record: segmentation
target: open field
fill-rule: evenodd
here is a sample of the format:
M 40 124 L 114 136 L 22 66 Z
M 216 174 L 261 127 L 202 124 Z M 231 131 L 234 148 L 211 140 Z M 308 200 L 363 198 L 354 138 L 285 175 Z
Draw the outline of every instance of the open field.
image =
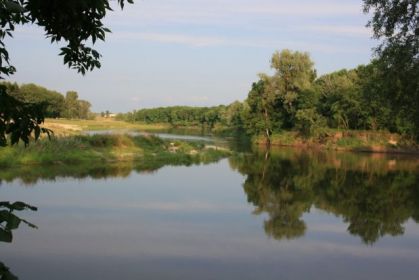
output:
M 72 135 L 79 134 L 81 131 L 98 130 L 161 130 L 170 128 L 170 125 L 166 124 L 136 124 L 120 121 L 115 120 L 111 118 L 98 118 L 94 120 L 81 120 L 75 119 L 71 120 L 67 119 L 46 119 L 43 126 L 50 129 L 54 131 L 54 134 L 58 136 L 67 135 Z

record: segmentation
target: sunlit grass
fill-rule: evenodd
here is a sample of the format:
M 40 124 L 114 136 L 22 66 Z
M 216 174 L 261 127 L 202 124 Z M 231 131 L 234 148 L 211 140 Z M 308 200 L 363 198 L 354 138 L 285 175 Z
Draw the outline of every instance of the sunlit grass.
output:
M 91 162 L 92 164 L 107 163 L 121 161 L 135 161 L 155 158 L 163 160 L 168 159 L 190 160 L 206 161 L 227 156 L 230 152 L 223 150 L 218 150 L 208 149 L 204 144 L 197 142 L 192 143 L 179 141 L 173 142 L 152 136 L 107 135 L 76 135 L 65 137 L 55 137 L 50 141 L 46 139 L 31 143 L 27 148 L 21 142 L 21 144 L 0 149 L 0 167 L 9 167 L 23 165 L 42 164 L 80 163 Z
M 46 119 L 46 120 L 43 126 L 47 128 L 52 129 L 56 135 L 70 135 L 79 134 L 83 131 L 102 130 L 162 130 L 170 128 L 170 125 L 166 124 L 154 124 L 130 123 L 122 121 L 118 121 L 111 118 L 98 118 L 94 120 L 83 120 L 55 119 Z

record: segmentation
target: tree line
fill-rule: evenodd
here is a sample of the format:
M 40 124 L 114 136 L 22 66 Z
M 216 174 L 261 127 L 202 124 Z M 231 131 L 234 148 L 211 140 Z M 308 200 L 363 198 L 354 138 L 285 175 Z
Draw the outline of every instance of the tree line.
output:
M 246 99 L 242 102 L 237 101 L 227 106 L 201 107 L 174 106 L 140 110 L 118 115 L 118 119 L 134 122 L 157 123 L 169 123 L 175 126 L 200 126 L 208 128 L 221 127 L 245 131 L 251 135 L 257 135 L 264 134 L 268 140 L 273 133 L 279 133 L 285 130 L 295 130 L 305 137 L 319 137 L 329 129 L 354 130 L 383 130 L 404 135 L 410 137 L 419 137 L 419 106 L 414 106 L 417 101 L 407 97 L 412 94 L 401 88 L 401 83 L 394 84 L 394 80 L 387 79 L 387 65 L 382 60 L 376 59 L 366 65 L 361 65 L 354 69 L 344 69 L 317 77 L 317 72 L 308 53 L 288 50 L 273 53 L 271 61 L 271 66 L 274 71 L 274 75 L 259 74 L 259 79 L 253 83 Z M 404 96 L 405 100 L 398 101 L 399 96 Z
M 5 82 L 1 82 L 0 85 L 5 88 L 7 94 L 14 99 L 26 104 L 30 104 L 39 105 L 45 118 L 58 118 L 81 119 L 90 119 L 94 118 L 94 114 L 90 111 L 91 105 L 89 101 L 79 99 L 77 91 L 69 91 L 64 95 L 59 92 L 34 84 L 26 84 L 18 85 L 17 83 Z
M 419 0 L 396 1 L 364 0 L 364 13 L 371 13 L 372 17 L 367 25 L 373 30 L 374 38 L 379 39 L 380 43 L 375 51 L 373 60 L 367 65 L 362 65 L 350 70 L 342 70 L 318 77 L 312 61 L 307 53 L 284 50 L 273 54 L 271 61 L 271 66 L 275 72 L 273 75 L 261 74 L 258 80 L 253 83 L 247 98 L 244 102 L 236 102 L 228 106 L 214 107 L 193 111 L 201 115 L 193 118 L 204 120 L 204 115 L 211 111 L 215 115 L 210 125 L 225 124 L 243 129 L 252 135 L 264 134 L 269 142 L 271 134 L 285 130 L 296 130 L 305 136 L 319 136 L 328 128 L 374 130 L 384 130 L 400 134 L 419 141 Z M 155 119 L 149 116 L 162 111 L 173 111 L 175 108 L 167 109 L 158 108 L 153 110 L 141 110 L 141 115 L 146 122 L 159 122 L 165 119 Z M 230 109 L 229 114 L 225 114 L 226 108 Z M 138 120 L 133 116 L 132 121 Z M 188 120 L 188 116 L 182 119 Z
M 345 69 L 328 74 L 316 78 L 316 71 L 308 53 L 296 52 L 285 50 L 273 54 L 271 61 L 271 66 L 275 72 L 274 75 L 260 74 L 258 81 L 254 83 L 245 102 L 244 123 L 248 131 L 252 134 L 265 134 L 269 141 L 270 134 L 284 130 L 297 130 L 304 136 L 320 136 L 327 128 L 349 130 L 382 130 L 397 133 L 411 137 L 419 137 L 418 112 L 418 107 L 409 101 L 396 102 L 397 95 L 402 94 L 406 97 L 413 93 L 395 88 L 394 80 L 386 79 L 388 68 L 382 60 L 374 60 L 367 65 L 362 65 L 350 70 Z
M 141 122 L 150 124 L 155 123 L 168 123 L 175 127 L 181 126 L 188 127 L 201 127 L 204 129 L 213 129 L 219 126 L 233 128 L 239 128 L 243 126 L 238 122 L 242 119 L 237 118 L 241 110 L 242 103 L 236 102 L 227 106 L 223 105 L 208 107 L 175 106 L 169 107 L 161 107 L 157 108 L 136 110 L 123 114 L 118 114 L 115 119 L 131 122 Z

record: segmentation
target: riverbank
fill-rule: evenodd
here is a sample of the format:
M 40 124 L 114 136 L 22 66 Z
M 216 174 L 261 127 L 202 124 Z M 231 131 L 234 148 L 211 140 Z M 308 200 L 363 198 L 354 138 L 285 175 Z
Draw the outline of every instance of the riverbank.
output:
M 105 135 L 75 135 L 64 137 L 55 137 L 50 140 L 46 139 L 42 139 L 36 142 L 32 142 L 28 147 L 24 147 L 23 143 L 18 145 L 5 147 L 0 150 L 0 167 L 15 167 L 25 165 L 50 164 L 99 164 L 123 161 L 133 161 L 153 162 L 166 161 L 169 163 L 180 162 L 184 162 L 185 164 L 213 162 L 231 154 L 228 150 L 206 145 L 202 143 L 196 142 L 173 141 L 165 140 L 152 136 Z
M 399 135 L 386 132 L 368 131 L 342 131 L 330 130 L 320 137 L 312 137 L 308 138 L 302 137 L 297 131 L 285 131 L 280 133 L 276 133 L 271 136 L 271 146 L 279 146 L 307 148 L 356 152 L 375 153 L 394 153 L 419 155 L 419 145 L 411 139 L 406 139 Z M 266 138 L 262 135 L 253 138 L 253 142 L 258 145 L 266 145 L 267 143 Z

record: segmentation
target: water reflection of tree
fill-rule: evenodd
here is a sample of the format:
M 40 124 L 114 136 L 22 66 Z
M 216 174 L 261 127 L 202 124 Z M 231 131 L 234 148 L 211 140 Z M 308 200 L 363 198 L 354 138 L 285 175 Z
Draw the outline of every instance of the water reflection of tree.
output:
M 389 163 L 388 158 L 375 159 L 365 156 L 300 152 L 285 151 L 279 152 L 271 152 L 268 158 L 264 152 L 256 152 L 252 154 L 233 156 L 230 160 L 231 166 L 247 176 L 244 187 L 249 202 L 254 205 L 256 214 L 264 213 L 268 214 L 268 218 L 264 223 L 265 232 L 276 239 L 288 239 L 300 237 L 306 232 L 306 226 L 302 216 L 314 206 L 343 218 L 344 222 L 348 224 L 348 232 L 354 235 L 360 236 L 364 243 L 372 244 L 385 235 L 397 236 L 404 233 L 403 225 L 410 217 L 419 223 L 419 178 L 417 161 L 413 161 L 409 164 L 400 160 L 400 169 Z
M 165 166 L 188 166 L 200 164 L 207 164 L 219 161 L 222 156 L 217 154 L 213 156 L 209 155 L 206 157 L 202 156 L 198 157 L 193 157 L 189 155 L 181 155 L 169 157 L 146 157 L 139 161 L 124 161 L 112 163 L 102 163 L 98 162 L 94 164 L 62 164 L 58 163 L 53 165 L 40 166 L 22 166 L 18 168 L 6 168 L 0 169 L 0 186 L 2 181 L 9 182 L 18 179 L 24 184 L 29 186 L 35 184 L 40 180 L 54 181 L 59 178 L 64 178 L 68 177 L 81 179 L 86 178 L 101 179 L 118 177 L 123 178 L 128 177 L 132 172 L 143 173 L 153 173 Z

